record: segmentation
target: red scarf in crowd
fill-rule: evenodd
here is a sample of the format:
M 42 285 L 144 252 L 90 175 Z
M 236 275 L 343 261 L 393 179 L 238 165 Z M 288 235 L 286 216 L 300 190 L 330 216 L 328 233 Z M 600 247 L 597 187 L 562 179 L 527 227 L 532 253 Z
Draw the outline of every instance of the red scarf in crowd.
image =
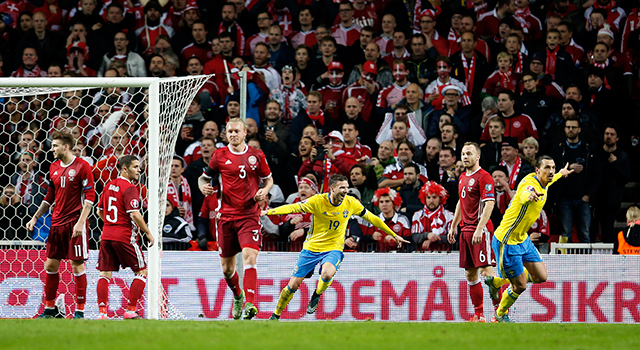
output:
M 505 89 L 508 89 L 515 92 L 515 85 L 514 80 L 511 79 L 512 70 L 510 68 L 509 71 L 505 73 L 500 70 L 497 71 L 501 79 L 501 87 Z
M 446 38 L 450 41 L 456 42 L 459 36 L 453 28 L 450 28 L 450 30 L 448 34 L 448 38 Z
M 520 18 L 519 24 L 524 28 L 522 29 L 529 29 L 531 25 L 530 24 L 526 19 L 527 17 L 531 17 L 532 15 L 529 7 L 528 6 L 524 9 L 516 9 L 515 14 L 514 16 Z
M 473 6 L 475 14 L 476 14 L 477 18 L 478 18 L 483 14 L 487 12 L 488 8 L 488 3 L 485 2 L 484 4 L 477 6 Z
M 551 75 L 554 79 L 555 77 L 555 68 L 557 59 L 557 55 L 560 49 L 560 46 L 558 45 L 555 50 L 551 51 L 549 51 L 548 47 L 546 50 L 546 63 L 545 67 L 546 67 L 545 73 Z
M 517 54 L 513 55 L 514 56 L 514 61 L 515 65 L 514 70 L 515 73 L 522 74 L 523 72 L 523 68 L 524 56 L 522 52 L 518 50 Z
M 469 95 L 473 95 L 473 85 L 475 74 L 475 56 L 476 58 L 475 51 L 472 57 L 468 63 L 464 54 L 461 54 L 462 63 L 464 68 L 465 74 L 465 82 Z
M 317 124 L 316 126 L 316 122 L 318 122 L 320 123 L 320 127 L 324 126 L 325 122 L 324 124 L 325 119 L 324 117 L 324 113 L 322 109 L 320 109 L 319 114 L 315 116 L 311 115 L 311 114 L 307 108 L 306 111 L 306 112 L 309 117 L 316 128 L 319 128 Z
M 609 59 L 608 59 L 604 62 L 606 63 L 598 63 L 595 61 L 593 61 L 593 65 L 596 67 L 604 69 L 609 66 Z M 605 73 L 603 83 L 605 87 L 606 88 L 610 90 L 611 90 L 611 87 L 608 81 L 606 74 Z M 591 105 L 593 105 L 593 98 L 592 101 Z
M 174 200 L 182 206 L 185 210 L 185 214 L 184 219 L 188 222 L 190 226 L 194 226 L 194 219 L 192 207 L 192 199 L 189 185 L 186 178 L 183 176 L 181 176 L 181 184 L 180 184 L 182 195 L 182 200 L 180 200 L 179 192 L 176 186 L 173 181 L 169 181 L 168 189 L 167 191 L 168 195 L 173 195 Z
M 496 204 L 501 214 L 505 213 L 508 207 L 509 203 L 511 199 L 509 192 L 505 191 L 501 192 L 496 190 Z
M 286 124 L 290 122 L 295 116 L 292 115 L 290 107 L 290 101 L 291 97 L 295 94 L 295 85 L 291 84 L 293 85 L 290 87 L 282 86 L 282 94 L 284 98 L 284 105 L 283 107 L 284 113 L 281 118 L 281 121 Z
M 596 0 L 595 2 L 594 0 L 593 7 L 596 9 L 601 9 L 607 11 L 609 11 L 617 7 L 616 1 L 615 0 L 611 0 L 607 5 L 602 5 Z
M 511 189 L 515 191 L 515 188 L 516 180 L 520 171 L 522 163 L 521 157 L 517 157 L 513 167 L 509 175 L 509 184 Z M 504 160 L 502 161 L 501 161 L 499 165 L 504 166 L 508 168 L 507 164 Z
M 444 213 L 444 209 L 441 204 L 436 210 L 430 211 L 425 205 L 424 210 L 428 219 L 428 223 L 429 227 L 427 228 L 427 232 L 433 232 L 434 234 L 441 235 L 447 233 L 447 226 L 446 228 L 447 219 Z

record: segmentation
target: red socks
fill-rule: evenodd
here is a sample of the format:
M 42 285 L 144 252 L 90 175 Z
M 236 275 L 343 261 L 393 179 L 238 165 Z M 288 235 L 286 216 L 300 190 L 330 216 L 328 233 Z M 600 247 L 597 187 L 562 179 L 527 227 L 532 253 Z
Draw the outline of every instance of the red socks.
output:
M 132 283 L 130 287 L 129 299 L 129 303 L 127 309 L 129 311 L 136 311 L 136 306 L 138 301 L 142 295 L 146 284 L 146 278 L 141 275 L 136 275 L 134 278 Z
M 234 297 L 237 297 L 241 295 L 241 290 L 239 284 L 239 277 L 237 273 L 237 271 L 235 271 L 232 277 L 227 279 L 225 277 L 225 280 L 230 289 L 232 290 Z M 246 286 L 246 281 L 245 284 Z
M 100 276 L 98 281 L 97 290 L 98 303 L 99 309 L 99 313 L 103 314 L 107 314 L 108 310 L 108 305 L 109 283 L 109 278 L 102 276 Z
M 78 274 L 74 274 L 75 278 L 76 286 L 76 304 L 77 302 L 76 309 L 78 311 L 84 311 L 84 307 L 86 300 L 87 279 L 85 271 Z
M 45 307 L 52 308 L 55 306 L 55 302 L 59 281 L 59 272 L 50 272 L 46 271 L 45 288 Z
M 257 268 L 253 265 L 246 265 L 244 271 L 243 288 L 245 292 L 246 302 L 254 304 L 254 300 L 257 283 Z
M 472 282 L 468 282 L 469 288 L 469 292 L 472 303 L 474 306 L 475 313 L 476 315 L 484 317 L 483 306 L 483 289 L 480 283 L 479 279 Z

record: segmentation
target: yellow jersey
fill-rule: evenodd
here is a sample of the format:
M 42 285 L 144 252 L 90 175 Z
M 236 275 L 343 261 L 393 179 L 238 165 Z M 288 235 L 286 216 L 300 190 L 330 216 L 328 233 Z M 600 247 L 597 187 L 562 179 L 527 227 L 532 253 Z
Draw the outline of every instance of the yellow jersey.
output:
M 509 205 L 498 228 L 493 235 L 504 244 L 513 245 L 523 243 L 528 236 L 528 232 L 532 224 L 537 220 L 544 205 L 547 199 L 547 188 L 552 184 L 562 177 L 560 173 L 555 174 L 551 182 L 547 184 L 547 187 L 542 186 L 535 173 L 531 173 L 524 178 L 519 185 L 516 193 Z M 528 200 L 529 196 L 533 190 L 542 195 L 536 201 L 532 202 Z
M 343 251 L 346 230 L 350 216 L 354 215 L 362 214 L 365 210 L 362 204 L 356 199 L 350 196 L 345 196 L 344 200 L 339 205 L 335 205 L 331 202 L 329 193 L 315 195 L 302 202 L 282 206 L 268 210 L 267 215 L 279 215 L 302 212 L 313 214 L 312 223 L 303 245 L 303 249 L 315 252 L 325 252 L 335 250 Z

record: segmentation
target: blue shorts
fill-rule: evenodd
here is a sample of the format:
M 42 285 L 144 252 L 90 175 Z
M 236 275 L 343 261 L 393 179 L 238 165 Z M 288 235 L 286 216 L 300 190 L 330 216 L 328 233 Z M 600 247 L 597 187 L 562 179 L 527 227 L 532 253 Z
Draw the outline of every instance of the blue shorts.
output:
M 514 278 L 520 275 L 524 272 L 524 262 L 541 262 L 543 261 L 538 250 L 528 237 L 522 244 L 512 245 L 502 244 L 494 235 L 492 242 L 492 248 L 495 254 L 497 262 L 499 276 L 503 278 Z
M 335 250 L 326 252 L 312 252 L 308 250 L 302 250 L 294 268 L 293 277 L 300 277 L 309 278 L 313 275 L 313 271 L 316 265 L 320 262 L 320 270 L 324 263 L 328 262 L 334 265 L 337 271 L 338 270 L 344 255 L 342 251 Z

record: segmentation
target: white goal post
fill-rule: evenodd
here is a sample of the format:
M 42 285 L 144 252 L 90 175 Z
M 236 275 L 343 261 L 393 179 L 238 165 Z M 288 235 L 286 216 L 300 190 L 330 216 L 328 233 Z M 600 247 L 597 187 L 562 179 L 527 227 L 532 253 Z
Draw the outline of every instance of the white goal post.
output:
M 148 175 L 147 179 L 148 197 L 148 225 L 157 243 L 148 249 L 148 268 L 147 305 L 146 316 L 151 319 L 160 319 L 162 286 L 161 282 L 162 230 L 168 181 L 175 144 L 189 105 L 204 83 L 213 76 L 204 75 L 172 78 L 85 78 L 81 77 L 49 78 L 0 78 L 0 98 L 32 96 L 84 89 L 119 88 L 130 88 L 134 91 L 148 90 L 148 132 L 146 140 L 146 154 L 148 158 Z

